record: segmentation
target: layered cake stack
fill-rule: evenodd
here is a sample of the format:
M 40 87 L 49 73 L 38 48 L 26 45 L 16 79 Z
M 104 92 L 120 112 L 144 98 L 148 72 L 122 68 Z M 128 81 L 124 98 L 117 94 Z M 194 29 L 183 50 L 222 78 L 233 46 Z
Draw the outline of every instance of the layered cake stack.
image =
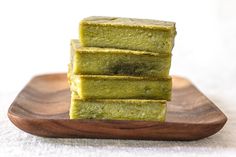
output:
M 102 17 L 89 17 L 84 19 L 80 22 L 79 33 L 79 40 L 71 40 L 71 62 L 69 66 L 68 78 L 70 83 L 71 95 L 70 119 L 100 119 L 123 120 L 143 120 L 164 121 L 166 112 L 166 101 L 171 100 L 172 81 L 169 75 L 169 71 L 171 63 L 171 52 L 174 45 L 174 39 L 176 34 L 175 23 L 162 21 L 139 19 L 124 18 Z

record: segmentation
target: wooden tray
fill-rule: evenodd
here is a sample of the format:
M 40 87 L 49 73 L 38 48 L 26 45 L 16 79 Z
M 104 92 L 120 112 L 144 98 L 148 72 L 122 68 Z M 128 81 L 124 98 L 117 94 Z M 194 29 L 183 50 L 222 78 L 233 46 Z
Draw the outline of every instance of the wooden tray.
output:
M 85 138 L 101 138 L 124 139 L 135 139 L 158 140 L 195 140 L 207 137 L 216 133 L 223 127 L 227 120 L 227 118 L 214 104 L 186 79 L 179 77 L 173 77 L 173 92 L 172 101 L 168 103 L 167 117 L 166 122 L 162 123 L 151 121 L 139 121 L 105 120 L 69 120 L 68 113 L 70 101 L 70 94 L 66 76 L 66 74 L 48 74 L 34 77 L 18 95 L 10 107 L 8 113 L 9 119 L 19 128 L 24 131 L 34 135 L 46 137 L 62 137 Z

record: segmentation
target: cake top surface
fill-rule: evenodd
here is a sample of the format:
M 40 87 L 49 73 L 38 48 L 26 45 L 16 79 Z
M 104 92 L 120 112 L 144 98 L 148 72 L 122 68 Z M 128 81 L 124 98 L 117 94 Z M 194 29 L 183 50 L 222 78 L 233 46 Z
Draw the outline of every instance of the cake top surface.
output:
M 79 40 L 77 39 L 72 39 L 71 41 L 71 45 L 76 52 L 79 53 L 111 53 L 115 54 L 120 53 L 125 54 L 142 55 L 158 56 L 163 57 L 168 57 L 172 55 L 173 54 L 168 54 L 156 53 L 145 51 L 139 51 L 123 49 L 112 48 L 108 48 L 92 47 L 84 47 L 80 46 Z
M 72 80 L 76 80 L 81 81 L 81 79 L 86 79 L 84 80 L 88 79 L 101 80 L 107 79 L 105 80 L 127 80 L 125 79 L 132 80 L 139 80 L 156 81 L 171 81 L 173 77 L 169 76 L 165 78 L 155 77 L 138 76 L 131 76 L 115 75 L 72 75 L 71 78 Z
M 144 27 L 152 28 L 169 29 L 175 29 L 175 22 L 164 21 L 148 19 L 127 18 L 119 17 L 114 17 L 96 16 L 92 16 L 90 17 L 85 18 L 80 22 L 83 23 L 93 24 L 102 25 L 114 25 L 127 26 Z

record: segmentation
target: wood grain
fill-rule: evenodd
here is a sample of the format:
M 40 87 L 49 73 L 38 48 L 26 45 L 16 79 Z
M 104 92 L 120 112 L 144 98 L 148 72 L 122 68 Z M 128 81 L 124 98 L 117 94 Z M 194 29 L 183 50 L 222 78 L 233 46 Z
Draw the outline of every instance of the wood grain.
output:
M 19 128 L 24 131 L 34 135 L 48 137 L 62 137 L 85 138 L 101 138 L 124 139 L 135 139 L 158 140 L 195 140 L 207 137 L 216 133 L 223 127 L 227 120 L 226 116 L 205 96 L 194 86 L 186 79 L 179 77 L 173 77 L 173 92 L 172 101 L 168 103 L 167 117 L 166 122 L 162 123 L 151 121 L 130 121 L 108 120 L 69 120 L 68 113 L 70 101 L 70 94 L 66 76 L 66 74 L 49 74 L 34 77 L 18 95 L 10 107 L 8 113 L 9 119 Z

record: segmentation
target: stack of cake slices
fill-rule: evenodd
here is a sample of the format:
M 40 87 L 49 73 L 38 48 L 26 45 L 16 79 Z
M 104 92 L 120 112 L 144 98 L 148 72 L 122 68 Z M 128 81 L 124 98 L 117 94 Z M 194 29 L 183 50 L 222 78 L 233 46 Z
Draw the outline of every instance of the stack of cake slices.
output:
M 69 65 L 68 77 L 70 85 L 71 93 L 70 119 L 97 119 L 120 120 L 141 120 L 164 121 L 167 107 L 166 102 L 171 100 L 172 80 L 169 74 L 171 63 L 171 54 L 174 44 L 174 39 L 176 34 L 175 23 L 163 21 L 127 18 L 105 17 L 89 17 L 84 19 L 80 22 L 79 33 L 79 40 L 71 40 L 71 61 Z

